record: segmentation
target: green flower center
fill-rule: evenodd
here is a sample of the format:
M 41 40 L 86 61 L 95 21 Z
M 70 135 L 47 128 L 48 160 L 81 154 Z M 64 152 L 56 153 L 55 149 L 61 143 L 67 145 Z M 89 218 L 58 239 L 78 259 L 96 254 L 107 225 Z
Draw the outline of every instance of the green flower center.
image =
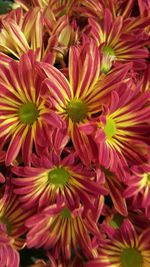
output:
M 110 140 L 116 133 L 116 125 L 113 119 L 111 118 L 107 118 L 106 120 L 106 124 L 104 128 L 104 131 L 108 140 Z
M 121 224 L 122 225 L 124 218 L 124 217 L 119 214 L 115 214 L 113 218 L 110 222 L 109 224 L 114 228 L 116 228 L 114 229 L 120 228 Z
M 64 218 L 70 219 L 71 217 L 71 213 L 68 208 L 63 208 L 65 209 L 61 212 L 61 216 Z
M 103 55 L 101 65 L 101 71 L 106 74 L 109 72 L 112 66 L 112 62 L 115 58 L 115 54 L 113 49 L 110 47 L 106 45 L 103 48 Z
M 66 171 L 63 167 L 59 167 L 53 170 L 48 173 L 48 179 L 49 183 L 53 184 L 57 186 L 65 186 L 68 181 L 70 176 L 68 172 L 69 171 Z
M 39 112 L 35 104 L 33 103 L 28 103 L 24 104 L 20 107 L 19 112 L 19 116 L 21 121 L 26 124 L 30 124 L 34 123 L 37 119 L 39 114 Z
M 150 173 L 147 173 L 147 182 L 149 186 L 150 184 Z
M 73 122 L 78 122 L 82 121 L 86 118 L 88 109 L 86 104 L 80 100 L 74 100 L 70 101 L 66 109 L 67 112 L 69 116 Z
M 0 218 L 0 222 L 6 225 L 7 234 L 10 235 L 12 228 L 11 222 L 7 219 L 7 218 L 4 217 Z
M 122 263 L 121 267 L 142 267 L 143 260 L 142 257 L 141 253 L 135 248 L 126 248 L 128 249 L 124 249 L 121 254 L 121 263 Z
M 110 56 L 115 56 L 114 50 L 110 47 L 106 45 L 102 48 L 104 49 L 102 50 L 104 54 L 106 54 Z

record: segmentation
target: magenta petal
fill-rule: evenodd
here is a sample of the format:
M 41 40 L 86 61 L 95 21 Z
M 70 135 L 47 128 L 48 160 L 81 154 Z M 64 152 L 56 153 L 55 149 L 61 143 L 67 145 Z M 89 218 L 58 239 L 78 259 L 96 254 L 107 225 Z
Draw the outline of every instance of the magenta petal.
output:
M 42 115 L 43 119 L 44 120 L 49 124 L 54 127 L 56 128 L 60 128 L 64 127 L 64 124 L 60 117 L 53 111 L 51 111 L 53 110 L 49 111 L 49 113 L 45 113 Z
M 7 167 L 8 166 L 9 166 L 17 156 L 20 150 L 22 143 L 22 132 L 20 132 L 16 134 L 12 139 L 9 145 L 6 155 L 6 159 L 5 159 Z

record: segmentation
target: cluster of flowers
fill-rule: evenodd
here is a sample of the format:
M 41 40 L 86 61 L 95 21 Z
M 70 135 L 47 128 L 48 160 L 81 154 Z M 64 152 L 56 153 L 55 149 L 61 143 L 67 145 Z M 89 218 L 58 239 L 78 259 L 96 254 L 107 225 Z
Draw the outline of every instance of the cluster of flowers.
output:
M 19 250 L 24 249 L 42 249 L 45 254 L 42 259 L 37 259 L 29 266 L 40 267 L 74 267 L 78 266 L 93 267 L 150 267 L 150 261 L 150 76 L 149 50 L 150 46 L 150 2 L 141 0 L 69 0 L 35 0 L 31 1 L 16 0 L 14 10 L 0 16 L 0 267 L 20 267 L 20 261 Z

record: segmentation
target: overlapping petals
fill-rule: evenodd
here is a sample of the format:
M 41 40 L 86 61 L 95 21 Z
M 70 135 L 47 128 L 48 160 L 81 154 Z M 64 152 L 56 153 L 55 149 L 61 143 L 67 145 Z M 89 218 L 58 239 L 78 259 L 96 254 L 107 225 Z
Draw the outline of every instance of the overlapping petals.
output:
M 6 233 L 6 227 L 2 224 L 0 224 L 0 263 L 2 267 L 8 267 L 10 266 L 15 267 L 19 267 L 19 262 L 20 262 L 19 258 L 19 254 L 13 247 L 9 238 Z
M 0 267 L 122 267 L 150 267 L 150 101 L 150 66 L 149 62 L 150 34 L 150 1 L 118 0 L 22 0 L 6 1 L 0 0 L 0 55 Z
M 38 136 L 42 130 L 43 134 L 44 139 L 44 129 L 49 125 L 52 127 L 62 127 L 63 124 L 60 119 L 53 111 L 40 96 L 40 93 L 42 81 L 35 71 L 34 66 L 34 62 L 32 66 L 32 60 L 34 61 L 34 56 L 32 59 L 32 54 L 30 55 L 23 55 L 19 63 L 12 60 L 8 66 L 1 66 L 0 83 L 0 132 L 1 130 L 0 137 L 3 145 L 8 144 L 8 147 L 5 160 L 7 165 L 11 164 L 16 158 L 22 149 L 22 153 L 23 159 L 25 163 L 29 164 L 32 150 L 34 143 L 36 146 L 37 141 L 36 136 Z
M 51 103 L 55 110 L 68 124 L 68 130 L 73 143 L 76 150 L 85 164 L 89 165 L 92 160 L 94 161 L 95 153 L 97 153 L 96 148 L 93 154 L 92 148 L 94 144 L 91 139 L 79 130 L 79 125 L 83 122 L 87 121 L 94 116 L 101 112 L 102 108 L 102 103 L 113 89 L 118 89 L 122 86 L 126 86 L 125 78 L 130 67 L 130 65 L 126 65 L 124 68 L 120 67 L 115 71 L 111 73 L 109 77 L 104 77 L 100 75 L 100 57 L 98 47 L 92 42 L 79 47 L 71 47 L 69 55 L 69 82 L 61 72 L 51 65 L 46 63 L 38 63 L 37 68 L 42 78 L 45 78 L 43 86 L 42 95 Z
M 122 176 L 124 171 L 128 168 L 128 163 L 133 162 L 142 162 L 141 156 L 146 160 L 147 150 L 146 140 L 148 141 L 145 134 L 146 127 L 148 131 L 149 125 L 147 123 L 150 110 L 148 105 L 147 107 L 147 103 L 149 96 L 149 92 L 137 96 L 136 90 L 135 92 L 126 89 L 120 96 L 117 92 L 112 92 L 111 97 L 110 106 L 104 108 L 104 111 L 99 118 L 97 122 L 86 123 L 79 127 L 86 133 L 93 135 L 93 137 L 98 146 L 99 152 L 98 159 L 99 163 L 107 169 L 109 169 L 115 173 L 119 167 L 118 173 L 122 168 Z M 141 151 L 141 145 L 143 150 Z M 145 145 L 145 152 L 144 150 Z
M 0 253 L 1 251 L 0 260 L 1 266 L 5 267 L 5 266 L 9 267 L 11 266 L 15 267 L 19 267 L 20 257 L 18 251 L 24 247 L 26 242 L 22 237 L 22 236 L 26 231 L 25 222 L 28 217 L 31 216 L 32 212 L 28 212 L 24 213 L 24 211 L 20 206 L 20 204 L 16 196 L 13 192 L 12 187 L 8 181 L 6 185 L 6 186 L 3 191 L 4 191 L 1 197 L 0 202 Z
M 108 240 L 106 244 L 105 244 L 102 249 L 101 247 L 99 252 L 101 256 L 98 258 L 86 264 L 85 266 L 90 267 L 107 266 L 112 267 L 116 266 L 117 267 L 125 267 L 138 266 L 138 267 L 142 266 L 146 266 L 147 267 L 150 263 L 149 251 L 150 247 L 149 240 L 149 234 L 150 228 L 147 228 L 142 234 L 138 235 L 137 234 L 133 226 L 130 222 L 129 220 L 125 220 L 123 224 L 119 230 L 112 230 L 109 226 L 107 230 L 106 228 L 106 232 L 108 235 Z
M 147 58 L 149 54 L 148 50 L 143 45 L 143 44 L 147 45 L 149 42 L 149 38 L 144 29 L 143 25 L 149 25 L 150 21 L 149 22 L 149 17 L 141 19 L 136 19 L 132 21 L 124 20 L 123 16 L 117 16 L 114 20 L 112 14 L 109 9 L 106 9 L 104 15 L 102 24 L 100 23 L 93 18 L 89 20 L 90 29 L 91 33 L 90 33 L 93 38 L 97 43 L 98 46 L 100 46 L 100 51 L 102 54 L 102 65 L 101 67 L 103 72 L 107 73 L 111 68 L 113 62 L 119 61 L 124 62 L 129 61 L 134 63 L 133 67 L 138 68 L 145 68 L 145 58 Z M 141 31 L 138 30 L 138 39 L 137 36 L 137 24 Z
M 96 182 L 95 173 L 91 171 L 87 171 L 82 164 L 77 164 L 78 159 L 73 153 L 67 156 L 62 159 L 57 154 L 53 153 L 48 153 L 47 155 L 43 155 L 42 158 L 36 158 L 34 155 L 33 162 L 34 167 L 13 167 L 13 172 L 17 177 L 12 179 L 12 181 L 15 186 L 14 192 L 19 195 L 19 198 L 25 208 L 29 209 L 34 206 L 40 208 L 40 209 L 44 207 L 55 203 L 59 203 L 63 200 L 70 209 L 74 209 L 80 207 L 81 200 L 86 208 L 90 207 L 93 210 L 95 210 L 93 202 L 95 198 L 97 198 L 101 195 L 106 195 L 109 191 L 101 184 Z
M 38 248 L 43 246 L 47 249 L 53 248 L 56 254 L 56 258 L 61 254 L 63 259 L 69 260 L 71 257 L 71 249 L 73 248 L 78 255 L 78 246 L 82 247 L 86 255 L 93 257 L 94 255 L 94 250 L 92 247 L 91 239 L 89 233 L 98 235 L 99 237 L 99 232 L 95 224 L 87 217 L 82 219 L 82 209 L 81 207 L 77 210 L 72 211 L 72 214 L 64 205 L 57 207 L 55 204 L 46 208 L 41 212 L 27 220 L 26 226 L 30 229 L 27 235 L 27 245 L 29 248 L 34 247 Z

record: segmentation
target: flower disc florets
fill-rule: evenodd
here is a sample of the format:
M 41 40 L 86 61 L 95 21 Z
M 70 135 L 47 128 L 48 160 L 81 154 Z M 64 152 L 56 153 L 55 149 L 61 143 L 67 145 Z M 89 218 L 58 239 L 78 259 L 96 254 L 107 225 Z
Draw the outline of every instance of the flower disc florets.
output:
M 88 109 L 87 105 L 82 101 L 80 100 L 71 100 L 68 105 L 66 109 L 67 112 L 69 116 L 73 122 L 78 122 L 83 121 L 86 117 Z
M 57 186 L 65 186 L 67 183 L 69 179 L 69 175 L 70 176 L 68 171 L 67 171 L 62 167 L 57 167 L 59 168 L 54 169 L 48 173 L 48 177 L 49 183 L 53 184 Z
M 121 261 L 122 267 L 134 267 L 132 266 L 141 267 L 142 265 L 142 263 L 143 261 L 141 253 L 135 248 L 126 248 L 125 250 L 124 248 L 121 254 Z
M 31 124 L 35 122 L 37 120 L 39 113 L 38 109 L 34 103 L 26 103 L 22 105 L 19 109 L 19 116 L 21 121 L 26 124 Z

